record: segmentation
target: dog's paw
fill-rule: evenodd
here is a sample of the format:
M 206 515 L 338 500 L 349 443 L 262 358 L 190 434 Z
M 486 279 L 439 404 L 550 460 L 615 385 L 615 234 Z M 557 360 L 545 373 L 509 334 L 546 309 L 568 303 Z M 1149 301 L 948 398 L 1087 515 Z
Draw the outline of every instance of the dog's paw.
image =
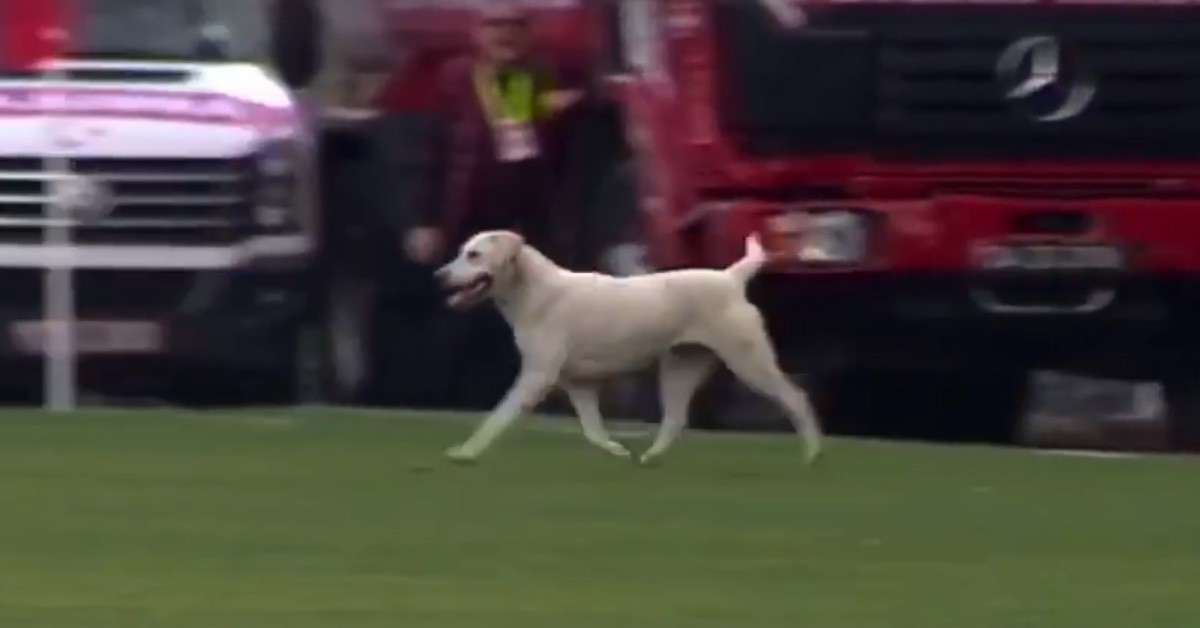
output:
M 467 450 L 461 446 L 456 446 L 446 451 L 445 456 L 451 463 L 462 465 L 470 465 L 477 462 L 477 455 Z
M 809 445 L 805 447 L 804 454 L 804 463 L 807 465 L 812 465 L 817 463 L 821 459 L 823 450 L 820 445 Z
M 661 463 L 661 456 L 649 453 L 645 453 L 636 459 L 637 463 L 641 466 L 646 467 L 658 467 Z
M 624 459 L 629 459 L 633 457 L 633 454 L 623 445 L 615 441 L 610 440 L 601 447 L 610 454 L 616 457 Z

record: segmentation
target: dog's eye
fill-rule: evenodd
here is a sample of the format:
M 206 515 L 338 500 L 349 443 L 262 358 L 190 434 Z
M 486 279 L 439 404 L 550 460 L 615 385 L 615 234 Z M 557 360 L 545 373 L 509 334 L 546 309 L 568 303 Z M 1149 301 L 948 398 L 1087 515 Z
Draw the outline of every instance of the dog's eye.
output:
M 477 260 L 480 254 L 475 250 L 471 250 L 466 253 L 466 259 L 469 261 L 473 261 Z

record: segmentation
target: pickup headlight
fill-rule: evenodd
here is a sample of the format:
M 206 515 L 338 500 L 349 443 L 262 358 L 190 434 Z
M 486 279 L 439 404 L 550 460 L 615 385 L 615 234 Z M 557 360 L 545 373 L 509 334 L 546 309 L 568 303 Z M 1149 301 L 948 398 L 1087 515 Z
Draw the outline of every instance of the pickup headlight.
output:
M 261 146 L 255 158 L 255 188 L 253 200 L 253 216 L 255 225 L 260 229 L 272 231 L 288 230 L 297 227 L 297 194 L 300 162 L 297 143 L 290 141 L 274 141 Z

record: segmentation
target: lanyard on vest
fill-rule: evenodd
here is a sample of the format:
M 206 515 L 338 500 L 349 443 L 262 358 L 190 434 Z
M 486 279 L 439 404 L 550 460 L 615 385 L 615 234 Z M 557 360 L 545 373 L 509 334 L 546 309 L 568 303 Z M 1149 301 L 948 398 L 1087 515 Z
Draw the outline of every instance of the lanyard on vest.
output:
M 535 117 L 536 100 L 534 92 L 534 82 L 532 74 L 528 72 L 514 72 L 505 83 L 502 90 L 496 74 L 490 67 L 476 66 L 474 73 L 474 83 L 485 114 L 490 124 L 494 126 L 502 120 L 524 123 L 531 122 Z

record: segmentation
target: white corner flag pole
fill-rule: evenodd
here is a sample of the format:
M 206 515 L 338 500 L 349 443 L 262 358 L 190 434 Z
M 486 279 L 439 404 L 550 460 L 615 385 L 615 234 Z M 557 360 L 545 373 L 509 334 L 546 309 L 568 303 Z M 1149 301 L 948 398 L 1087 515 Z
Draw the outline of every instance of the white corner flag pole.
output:
M 75 334 L 76 328 L 73 277 L 74 255 L 72 255 L 71 210 L 69 203 L 73 202 L 72 168 L 65 143 L 60 141 L 59 133 L 68 126 L 69 105 L 66 87 L 68 75 L 56 58 L 44 74 L 45 80 L 55 97 L 42 101 L 52 103 L 47 117 L 50 148 L 45 156 L 43 166 L 47 176 L 48 209 L 43 238 L 48 249 L 63 254 L 52 254 L 43 275 L 43 318 L 48 324 L 48 333 L 44 362 L 44 402 L 47 410 L 66 413 L 76 408 L 76 353 Z M 50 36 L 64 37 L 65 33 L 57 32 Z

